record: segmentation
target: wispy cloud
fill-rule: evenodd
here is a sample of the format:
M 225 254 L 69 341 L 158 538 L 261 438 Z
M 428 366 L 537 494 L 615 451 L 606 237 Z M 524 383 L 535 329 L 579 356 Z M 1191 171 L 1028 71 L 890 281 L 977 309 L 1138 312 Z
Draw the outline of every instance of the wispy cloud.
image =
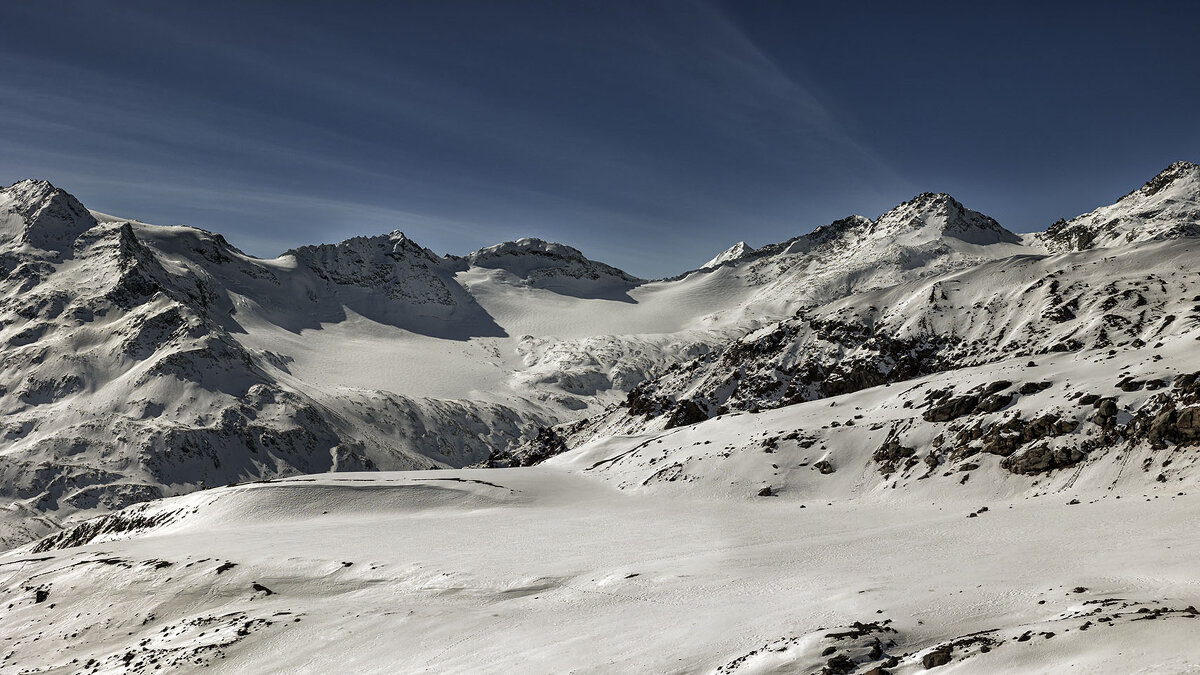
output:
M 458 26 L 447 11 L 421 17 L 431 28 L 411 28 L 394 37 L 347 35 L 296 9 L 281 33 L 248 40 L 259 28 L 251 16 L 242 28 L 212 25 L 192 10 L 121 11 L 107 20 L 115 43 L 134 52 L 117 63 L 0 49 L 0 113 L 13 133 L 1 139 L 3 173 L 36 171 L 102 202 L 105 211 L 217 229 L 262 255 L 304 243 L 399 227 L 434 247 L 462 252 L 507 237 L 533 235 L 562 240 L 644 275 L 666 274 L 708 257 L 731 239 L 730 228 L 796 232 L 822 223 L 813 199 L 843 188 L 847 176 L 879 183 L 896 179 L 881 159 L 849 135 L 829 108 L 757 47 L 736 24 L 709 2 L 664 6 L 610 5 L 581 17 L 555 6 L 543 7 L 560 33 L 546 33 L 522 24 Z M 150 49 L 168 49 L 161 72 L 143 62 L 131 35 L 145 36 Z M 636 250 L 678 250 L 680 263 L 637 255 Z M 446 40 L 462 29 L 470 34 L 455 53 Z

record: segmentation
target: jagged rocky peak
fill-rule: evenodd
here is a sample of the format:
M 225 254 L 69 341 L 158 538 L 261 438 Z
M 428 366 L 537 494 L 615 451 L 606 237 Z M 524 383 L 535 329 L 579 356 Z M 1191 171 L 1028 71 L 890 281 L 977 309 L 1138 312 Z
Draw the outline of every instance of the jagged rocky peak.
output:
M 97 225 L 95 218 L 75 197 L 43 180 L 22 180 L 0 191 L 0 230 L 10 240 L 48 251 L 63 252 L 70 251 L 75 240 L 83 233 Z
M 717 267 L 725 263 L 741 259 L 753 254 L 756 250 L 743 241 L 739 241 L 701 266 L 701 269 L 712 268 Z
M 867 218 L 856 214 L 835 221 L 827 225 L 819 226 L 810 233 L 801 237 L 816 243 L 821 243 L 848 236 L 858 236 L 870 230 L 875 222 Z
M 1186 161 L 1179 161 L 1172 164 L 1141 187 L 1127 194 L 1115 203 L 1069 220 L 1060 220 L 1049 227 L 1039 238 L 1049 251 L 1057 253 L 1108 247 L 1148 240 L 1200 236 L 1200 165 Z
M 440 262 L 442 258 L 429 249 L 422 246 L 415 241 L 408 237 L 401 230 L 395 230 L 385 237 L 390 245 L 392 253 L 400 255 L 411 255 L 421 257 L 429 260 L 432 262 Z
M 868 228 L 872 237 L 879 238 L 897 238 L 912 234 L 923 235 L 931 239 L 950 237 L 972 244 L 1019 243 L 1020 237 L 1004 228 L 995 220 L 979 212 L 968 209 L 947 193 L 923 193 L 887 211 Z
M 408 238 L 403 232 L 396 230 L 389 234 L 370 236 L 356 236 L 338 243 L 299 247 L 284 254 L 295 257 L 299 266 L 307 268 L 318 277 L 337 286 L 348 286 L 383 292 L 393 299 L 416 304 L 429 303 L 451 305 L 455 302 L 444 278 L 451 274 L 455 260 L 442 258 Z
M 310 266 L 325 267 L 340 267 L 344 265 L 386 259 L 398 261 L 405 260 L 415 264 L 427 266 L 443 263 L 443 259 L 429 249 L 423 247 L 399 230 L 390 233 L 370 236 L 355 236 L 334 244 L 307 245 L 290 250 L 283 255 L 293 255 L 301 262 Z
M 591 260 L 573 247 L 536 238 L 522 238 L 515 241 L 506 242 L 483 248 L 466 256 L 465 260 L 473 267 L 505 270 L 516 276 L 529 280 L 563 276 L 590 280 L 605 279 L 637 284 L 642 280 L 607 264 Z
M 1178 181 L 1185 181 L 1190 183 L 1192 196 L 1195 196 L 1195 187 L 1200 184 L 1200 166 L 1190 161 L 1178 161 L 1173 163 L 1149 181 L 1142 187 L 1126 196 L 1140 194 L 1151 196 L 1173 185 Z
M 832 246 L 849 246 L 859 250 L 859 256 L 863 248 L 883 250 L 890 246 L 919 247 L 951 238 L 968 244 L 985 245 L 1001 243 L 1020 244 L 1021 238 L 1003 227 L 995 220 L 981 213 L 968 209 L 950 195 L 943 193 L 924 193 L 898 205 L 874 220 L 858 215 L 851 215 L 815 229 L 811 232 L 778 244 L 764 246 L 752 254 L 756 259 L 778 254 L 794 255 L 807 253 Z
M 287 252 L 300 258 L 308 258 L 315 255 L 319 257 L 334 253 L 353 254 L 366 256 L 385 255 L 392 257 L 411 257 L 435 263 L 441 262 L 441 258 L 429 249 L 423 247 L 399 230 L 395 230 L 390 233 L 366 236 L 355 236 L 334 244 L 306 245 Z

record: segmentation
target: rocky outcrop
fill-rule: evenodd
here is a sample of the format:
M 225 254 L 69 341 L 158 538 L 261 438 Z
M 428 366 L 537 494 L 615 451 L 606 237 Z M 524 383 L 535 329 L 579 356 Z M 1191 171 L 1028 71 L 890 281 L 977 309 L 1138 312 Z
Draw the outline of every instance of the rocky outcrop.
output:
M 471 466 L 475 468 L 503 468 L 535 465 L 568 450 L 563 439 L 553 427 L 541 426 L 534 437 L 514 447 L 493 449 L 487 459 Z
M 456 301 L 449 287 L 453 282 L 447 278 L 453 274 L 454 267 L 432 252 L 418 245 L 398 230 L 386 236 L 355 237 L 339 243 L 300 247 L 284 254 L 294 256 L 298 263 L 308 268 L 317 277 L 335 285 L 356 287 L 386 294 L 389 298 L 418 305 L 430 304 L 451 305 Z
M 588 259 L 578 250 L 572 247 L 535 238 L 524 238 L 511 242 L 507 242 L 481 249 L 462 258 L 466 262 L 475 267 L 487 269 L 503 269 L 534 286 L 546 285 L 556 279 L 574 279 L 594 281 L 606 281 L 627 285 L 634 285 L 644 281 L 612 266 Z

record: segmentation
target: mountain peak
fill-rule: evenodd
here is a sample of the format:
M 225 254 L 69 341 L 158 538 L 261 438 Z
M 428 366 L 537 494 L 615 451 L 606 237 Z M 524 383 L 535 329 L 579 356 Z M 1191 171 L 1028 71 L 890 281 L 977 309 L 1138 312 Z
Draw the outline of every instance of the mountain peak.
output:
M 953 205 L 962 208 L 962 204 L 948 193 L 940 192 L 924 192 L 901 204 L 946 205 Z
M 717 267 L 727 262 L 740 259 L 756 252 L 756 250 L 743 241 L 739 241 L 701 266 L 700 269 L 704 269 Z
M 539 238 L 525 237 L 513 241 L 509 241 L 482 248 L 468 255 L 471 260 L 484 260 L 499 256 L 510 256 L 530 254 L 537 255 L 544 255 L 574 260 L 588 260 L 581 251 L 566 245 L 547 241 Z
M 1122 197 L 1116 202 L 1069 220 L 1060 220 L 1049 227 L 1039 238 L 1049 251 L 1057 253 L 1120 245 L 1142 241 L 1200 235 L 1200 165 L 1187 161 L 1179 161 L 1172 164 L 1141 186 Z
M 1016 243 L 1020 241 L 1019 237 L 1001 226 L 998 222 L 982 213 L 969 209 L 949 194 L 925 192 L 897 206 L 880 216 L 869 229 L 872 238 L 887 238 L 892 239 L 917 237 L 934 239 L 948 236 L 971 244 Z
M 62 252 L 69 250 L 76 239 L 84 232 L 96 226 L 97 222 L 91 214 L 75 197 L 44 180 L 26 179 L 0 190 L 7 203 L 0 206 L 10 213 L 10 217 L 0 216 L 4 224 L 3 228 L 13 239 L 42 250 Z M 11 215 L 18 216 L 15 221 Z
M 850 247 L 859 251 L 854 255 L 865 255 L 862 249 L 872 249 L 881 252 L 893 246 L 920 247 L 949 238 L 971 245 L 1019 244 L 1022 239 L 988 216 L 967 208 L 948 193 L 925 192 L 897 205 L 874 220 L 858 215 L 852 215 L 819 227 L 808 233 L 777 244 L 771 244 L 745 253 L 743 257 L 763 258 L 778 254 L 798 255 L 833 246 L 843 253 Z M 727 252 L 713 260 L 721 259 Z
M 1179 181 L 1184 180 L 1200 186 L 1200 165 L 1187 161 L 1178 161 L 1173 163 L 1139 188 L 1129 193 L 1125 197 L 1141 194 L 1151 196 L 1173 185 Z
M 393 258 L 402 257 L 410 257 L 427 264 L 440 263 L 442 259 L 432 251 L 424 247 L 398 229 L 386 234 L 353 236 L 335 244 L 306 245 L 287 251 L 283 255 L 293 255 L 303 259 L 334 256 L 339 257 L 350 255 L 362 259 L 368 259 L 383 255 Z
M 472 267 L 502 269 L 527 280 L 537 280 L 552 277 L 570 277 L 595 280 L 603 278 L 628 283 L 638 283 L 643 281 L 609 265 L 588 259 L 583 253 L 573 247 L 537 238 L 522 238 L 515 241 L 506 242 L 483 248 L 464 257 Z

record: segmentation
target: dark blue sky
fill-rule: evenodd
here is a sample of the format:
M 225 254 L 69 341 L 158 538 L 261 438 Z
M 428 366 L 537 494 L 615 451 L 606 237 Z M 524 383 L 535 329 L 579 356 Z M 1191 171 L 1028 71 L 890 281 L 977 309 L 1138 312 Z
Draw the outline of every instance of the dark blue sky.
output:
M 183 223 L 221 232 L 249 253 L 271 257 L 292 246 L 399 229 L 438 252 L 460 253 L 522 235 L 558 240 L 641 276 L 664 276 L 695 266 L 738 239 L 755 245 L 782 240 L 853 212 L 872 217 L 921 191 L 946 191 L 1017 232 L 1034 230 L 1116 199 L 1177 159 L 1200 161 L 1200 3 L 1010 3 L 570 2 L 41 2 L 7 4 L 0 21 L 0 183 L 41 176 L 72 192 L 93 209 L 162 224 Z

